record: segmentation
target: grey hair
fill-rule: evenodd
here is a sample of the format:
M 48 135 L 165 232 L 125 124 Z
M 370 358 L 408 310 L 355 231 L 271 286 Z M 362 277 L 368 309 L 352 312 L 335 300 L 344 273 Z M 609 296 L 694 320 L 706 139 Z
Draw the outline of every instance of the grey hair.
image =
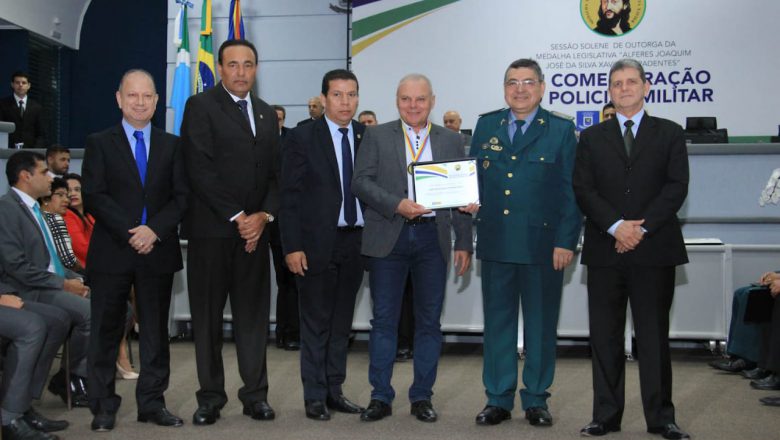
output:
M 647 80 L 644 69 L 640 62 L 634 59 L 629 59 L 627 58 L 616 61 L 611 67 L 609 73 L 608 83 L 612 84 L 611 83 L 611 78 L 614 72 L 630 68 L 636 69 L 639 73 L 643 83 L 647 83 Z
M 433 91 L 432 84 L 428 77 L 422 74 L 418 73 L 410 73 L 401 78 L 398 84 L 398 88 L 400 88 L 402 84 L 412 81 L 421 81 L 425 82 L 428 86 L 431 95 L 433 95 Z
M 506 69 L 504 77 L 505 82 L 510 69 L 527 68 L 533 70 L 537 77 L 540 82 L 544 82 L 544 76 L 541 69 L 540 65 L 536 61 L 532 59 L 517 59 L 510 64 Z

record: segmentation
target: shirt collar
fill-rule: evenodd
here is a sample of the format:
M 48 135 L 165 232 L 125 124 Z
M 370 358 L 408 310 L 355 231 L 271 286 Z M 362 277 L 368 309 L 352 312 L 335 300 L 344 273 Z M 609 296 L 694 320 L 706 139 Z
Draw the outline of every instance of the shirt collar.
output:
M 12 188 L 22 200 L 25 205 L 30 209 L 33 209 L 34 207 L 37 203 L 37 201 L 29 195 L 23 191 L 15 187 L 12 187 Z
M 533 120 L 537 114 L 540 106 L 536 106 L 532 113 L 531 113 L 523 120 L 525 121 L 523 125 L 525 126 L 530 124 Z M 509 115 L 508 122 L 509 120 L 509 124 L 513 124 L 518 120 L 515 114 L 513 113 L 511 109 L 508 110 Z
M 622 131 L 626 121 L 630 119 L 634 122 L 634 127 L 638 127 L 645 113 L 644 107 L 641 110 L 630 118 L 628 118 L 619 112 L 616 114 L 621 131 Z M 632 131 L 637 130 L 632 127 Z
M 325 115 L 323 115 L 324 120 L 325 120 L 330 131 L 332 137 L 336 135 L 337 134 L 342 135 L 339 131 L 340 128 L 347 128 L 348 130 L 348 134 L 352 134 L 352 126 L 351 122 L 346 126 L 348 127 L 341 127 L 337 124 L 331 120 Z
M 28 95 L 23 96 L 25 97 L 20 97 L 14 93 L 14 96 L 17 106 L 20 100 L 24 102 L 24 105 L 27 105 Z
M 415 133 L 413 128 L 402 120 L 401 118 L 402 126 L 407 134 L 411 138 L 412 135 L 416 136 L 423 137 L 427 134 L 427 130 L 429 123 L 427 120 L 425 124 L 424 124 L 419 133 Z
M 147 123 L 143 128 L 139 130 L 131 125 L 123 118 L 122 121 L 122 126 L 127 136 L 128 140 L 134 139 L 134 131 L 142 131 L 144 138 L 148 146 L 150 140 L 151 128 L 151 122 Z M 130 145 L 133 145 L 132 141 Z
M 221 83 L 223 88 L 236 103 L 240 100 L 244 100 L 250 103 L 251 106 L 251 91 L 248 92 L 245 98 L 240 98 L 237 96 L 231 93 L 224 85 L 224 83 Z

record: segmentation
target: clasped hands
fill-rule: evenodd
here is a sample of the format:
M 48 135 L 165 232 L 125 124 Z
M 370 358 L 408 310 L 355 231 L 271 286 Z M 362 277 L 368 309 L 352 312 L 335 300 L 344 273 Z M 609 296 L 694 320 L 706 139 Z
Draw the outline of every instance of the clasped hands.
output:
M 255 251 L 260 238 L 266 225 L 268 216 L 265 212 L 260 211 L 249 215 L 242 212 L 234 221 L 242 239 L 246 240 L 245 246 L 245 250 L 247 253 L 251 253 Z
M 616 251 L 621 254 L 635 249 L 640 243 L 643 240 L 645 232 L 641 226 L 644 222 L 644 218 L 640 220 L 624 220 L 616 229 L 614 235 L 616 240 L 615 247 Z

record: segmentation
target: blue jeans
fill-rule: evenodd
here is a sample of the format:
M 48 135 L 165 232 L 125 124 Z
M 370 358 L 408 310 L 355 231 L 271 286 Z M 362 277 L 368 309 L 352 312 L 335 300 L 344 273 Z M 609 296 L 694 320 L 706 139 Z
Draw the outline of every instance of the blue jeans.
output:
M 436 225 L 432 222 L 410 226 L 405 224 L 391 253 L 384 258 L 371 258 L 369 262 L 369 279 L 373 308 L 369 348 L 370 354 L 369 381 L 373 388 L 371 398 L 390 404 L 396 395 L 391 383 L 397 341 L 397 332 L 403 295 L 407 275 L 411 274 L 414 296 L 413 306 L 415 323 L 414 344 L 414 380 L 409 390 L 409 398 L 411 402 L 431 399 L 433 385 L 435 381 L 442 340 L 440 321 L 445 289 L 447 265 L 438 242 Z

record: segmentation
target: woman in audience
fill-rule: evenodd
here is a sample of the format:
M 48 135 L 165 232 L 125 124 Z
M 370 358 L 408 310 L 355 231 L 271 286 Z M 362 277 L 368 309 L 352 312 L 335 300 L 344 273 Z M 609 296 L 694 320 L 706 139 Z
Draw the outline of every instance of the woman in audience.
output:
M 54 178 L 51 188 L 51 195 L 40 200 L 43 210 L 44 218 L 51 232 L 57 253 L 64 267 L 81 274 L 84 274 L 84 268 L 79 262 L 73 251 L 71 239 L 63 216 L 67 213 L 69 204 L 68 185 L 64 179 L 60 178 Z
M 81 191 L 82 184 L 80 175 L 71 173 L 67 174 L 63 177 L 68 184 L 70 203 L 68 212 L 63 216 L 72 240 L 73 250 L 82 267 L 86 267 L 86 259 L 89 243 L 94 225 L 94 219 L 90 214 L 85 212 L 83 202 Z

